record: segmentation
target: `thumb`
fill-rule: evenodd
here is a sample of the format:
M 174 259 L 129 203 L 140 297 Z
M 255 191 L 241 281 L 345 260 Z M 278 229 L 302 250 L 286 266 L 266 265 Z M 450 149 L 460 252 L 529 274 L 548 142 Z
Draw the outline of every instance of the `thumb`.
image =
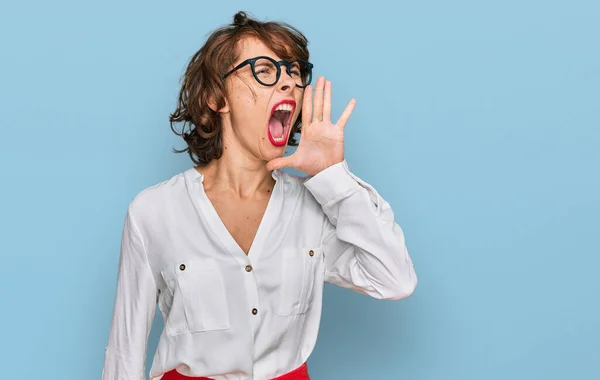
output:
M 282 157 L 276 158 L 268 162 L 266 166 L 267 170 L 271 171 L 274 170 L 293 165 L 293 157 L 291 156 L 284 156 L 286 157 Z

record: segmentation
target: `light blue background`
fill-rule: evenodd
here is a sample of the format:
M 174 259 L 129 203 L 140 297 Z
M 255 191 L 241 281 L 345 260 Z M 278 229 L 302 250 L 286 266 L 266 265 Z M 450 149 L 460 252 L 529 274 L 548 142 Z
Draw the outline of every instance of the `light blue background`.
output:
M 332 79 L 336 116 L 352 96 L 358 103 L 347 129 L 347 158 L 353 171 L 375 187 L 391 203 L 403 230 L 421 282 L 412 298 L 398 302 L 380 301 L 327 285 L 320 337 L 309 365 L 313 379 L 573 380 L 600 379 L 600 217 L 600 21 L 600 4 L 594 1 L 455 1 L 330 3 L 322 1 L 282 2 L 217 1 L 159 2 L 5 1 L 0 8 L 0 245 L 1 323 L 0 366 L 3 379 L 83 380 L 100 378 L 113 304 L 121 230 L 127 205 L 138 191 L 190 167 L 189 159 L 170 150 L 184 146 L 170 131 L 167 115 L 174 109 L 180 77 L 188 60 L 214 28 L 230 22 L 234 12 L 243 8 L 259 18 L 292 22 L 308 36 L 316 73 Z M 158 312 L 147 355 L 152 358 L 162 324 Z

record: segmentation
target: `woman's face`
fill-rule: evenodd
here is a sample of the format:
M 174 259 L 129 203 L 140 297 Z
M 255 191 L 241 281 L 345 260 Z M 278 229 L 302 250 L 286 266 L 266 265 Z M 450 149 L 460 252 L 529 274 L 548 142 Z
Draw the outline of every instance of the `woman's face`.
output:
M 301 111 L 304 89 L 297 87 L 298 72 L 291 68 L 292 76 L 287 73 L 286 67 L 282 65 L 279 79 L 274 86 L 267 86 L 260 83 L 254 77 L 251 65 L 247 64 L 227 77 L 226 82 L 227 91 L 226 100 L 227 104 L 225 108 L 221 110 L 224 130 L 224 148 L 234 150 L 227 153 L 232 153 L 238 150 L 249 158 L 255 160 L 267 161 L 282 156 L 286 147 L 291 128 Z M 240 53 L 238 61 L 234 63 L 234 67 L 248 59 L 261 56 L 268 56 L 277 61 L 282 60 L 263 43 L 255 38 L 245 38 L 239 43 Z M 260 78 L 272 78 L 273 68 L 267 60 L 256 62 L 255 71 Z

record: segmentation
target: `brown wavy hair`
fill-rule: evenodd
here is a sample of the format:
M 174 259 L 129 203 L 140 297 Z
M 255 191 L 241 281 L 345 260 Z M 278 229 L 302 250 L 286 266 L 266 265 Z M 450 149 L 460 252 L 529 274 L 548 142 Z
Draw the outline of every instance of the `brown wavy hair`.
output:
M 177 153 L 187 152 L 194 163 L 201 166 L 221 157 L 223 149 L 222 138 L 222 128 L 220 114 L 209 107 L 209 100 L 213 101 L 218 110 L 225 106 L 226 89 L 222 77 L 239 58 L 238 43 L 243 37 L 255 37 L 261 41 L 282 59 L 287 60 L 300 59 L 309 60 L 308 40 L 299 30 L 286 23 L 280 22 L 262 22 L 249 17 L 244 11 L 234 14 L 233 23 L 219 28 L 212 33 L 200 50 L 193 55 L 184 74 L 176 108 L 169 118 L 172 131 L 186 142 L 187 148 L 181 150 L 173 149 Z M 294 146 L 298 145 L 294 135 L 301 132 L 301 114 L 292 127 L 288 144 Z M 181 130 L 176 130 L 174 123 L 183 123 Z

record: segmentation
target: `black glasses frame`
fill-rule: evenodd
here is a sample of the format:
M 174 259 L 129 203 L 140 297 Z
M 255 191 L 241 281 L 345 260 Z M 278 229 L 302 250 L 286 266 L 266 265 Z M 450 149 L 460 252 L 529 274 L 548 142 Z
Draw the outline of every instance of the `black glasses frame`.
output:
M 228 76 L 234 72 L 242 68 L 247 65 L 250 65 L 252 73 L 257 82 L 265 86 L 273 86 L 277 84 L 280 78 L 281 72 L 281 66 L 285 66 L 287 74 L 291 76 L 291 72 L 292 64 L 296 62 L 304 64 L 307 69 L 308 82 L 304 85 L 300 85 L 296 84 L 296 87 L 303 88 L 307 87 L 311 83 L 312 79 L 312 70 L 314 66 L 313 64 L 305 60 L 298 59 L 293 61 L 286 61 L 284 60 L 276 61 L 272 58 L 267 56 L 258 56 L 260 57 L 251 58 L 244 61 L 239 64 L 231 70 L 222 76 L 223 81 Z M 270 84 L 267 84 L 261 81 L 256 74 L 255 69 L 255 62 L 260 59 L 266 59 L 270 61 L 274 64 L 277 69 L 276 79 L 274 83 Z M 304 75 L 301 72 L 300 75 Z

